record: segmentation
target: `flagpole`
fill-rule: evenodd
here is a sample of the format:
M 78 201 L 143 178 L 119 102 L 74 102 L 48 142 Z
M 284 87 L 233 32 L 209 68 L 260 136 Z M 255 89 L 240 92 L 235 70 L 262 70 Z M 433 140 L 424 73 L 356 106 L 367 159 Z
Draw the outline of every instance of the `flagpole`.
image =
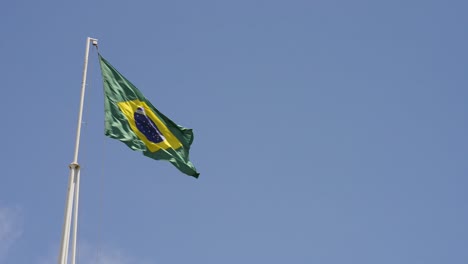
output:
M 76 174 L 75 183 L 75 193 L 74 200 L 75 204 L 74 209 L 73 230 L 72 248 L 71 263 L 71 264 L 75 264 L 76 258 L 77 242 L 77 238 L 78 218 L 79 198 L 80 179 L 80 175 L 79 166 Z
M 77 231 L 79 189 L 80 177 L 80 166 L 78 163 L 78 157 L 81 131 L 82 117 L 84 102 L 86 83 L 88 60 L 89 55 L 90 43 L 97 47 L 97 39 L 88 37 L 86 41 L 86 47 L 82 82 L 81 89 L 81 94 L 78 118 L 77 131 L 75 145 L 74 157 L 73 162 L 69 165 L 70 171 L 67 195 L 66 202 L 64 222 L 62 230 L 62 234 L 60 250 L 58 261 L 59 264 L 67 264 L 68 260 L 69 245 L 70 239 L 70 230 L 72 219 L 72 213 L 73 215 L 73 231 L 72 254 L 72 264 L 75 264 L 76 254 L 76 249 Z M 74 212 L 72 212 L 73 206 L 74 208 Z

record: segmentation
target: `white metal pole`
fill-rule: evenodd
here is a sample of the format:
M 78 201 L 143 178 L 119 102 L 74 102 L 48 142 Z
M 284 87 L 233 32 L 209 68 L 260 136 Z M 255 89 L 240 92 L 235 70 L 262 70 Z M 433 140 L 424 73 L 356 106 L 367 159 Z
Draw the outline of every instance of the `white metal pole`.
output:
M 78 163 L 78 156 L 80 140 L 81 128 L 82 120 L 82 116 L 84 104 L 85 91 L 86 87 L 87 70 L 88 64 L 89 50 L 91 38 L 89 37 L 88 36 L 86 43 L 86 47 L 83 72 L 82 78 L 81 93 L 79 110 L 77 127 L 77 131 L 75 145 L 75 149 L 73 163 Z
M 75 188 L 75 169 L 70 167 L 70 172 L 68 188 L 66 202 L 64 221 L 62 232 L 61 244 L 59 258 L 59 264 L 66 264 L 68 256 L 68 247 L 70 231 L 70 226 L 72 213 L 71 209 L 73 205 L 74 192 Z
M 79 176 L 80 178 L 78 159 L 79 148 L 81 129 L 86 83 L 88 60 L 89 54 L 90 42 L 96 46 L 98 40 L 88 37 L 86 41 L 86 47 L 83 72 L 83 76 L 81 88 L 81 93 L 78 117 L 76 141 L 75 142 L 75 149 L 73 162 L 70 165 L 70 176 L 66 203 L 64 224 L 63 226 L 61 243 L 58 264 L 67 264 L 70 238 L 70 231 L 72 216 L 72 209 L 75 205 L 74 220 L 72 258 L 72 262 L 75 263 L 76 251 L 76 237 L 77 229 L 78 209 L 79 187 Z
M 71 263 L 71 264 L 75 264 L 76 260 L 77 240 L 78 219 L 79 198 L 80 180 L 80 169 L 78 165 L 75 178 L 75 194 L 74 203 L 75 201 L 74 208 L 73 231 L 72 242 Z

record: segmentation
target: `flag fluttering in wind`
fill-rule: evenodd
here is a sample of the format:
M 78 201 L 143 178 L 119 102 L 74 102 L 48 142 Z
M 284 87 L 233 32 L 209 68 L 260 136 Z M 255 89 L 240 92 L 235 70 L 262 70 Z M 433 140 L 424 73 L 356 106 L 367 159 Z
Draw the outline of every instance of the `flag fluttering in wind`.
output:
M 189 160 L 189 150 L 194 138 L 192 130 L 178 125 L 157 110 L 143 95 L 139 90 L 99 54 L 100 64 L 104 86 L 105 110 L 105 134 L 110 137 L 121 141 L 134 150 L 142 151 L 145 156 L 158 160 L 166 160 L 170 162 L 182 172 L 193 177 L 198 178 L 199 174 L 196 170 L 194 166 Z

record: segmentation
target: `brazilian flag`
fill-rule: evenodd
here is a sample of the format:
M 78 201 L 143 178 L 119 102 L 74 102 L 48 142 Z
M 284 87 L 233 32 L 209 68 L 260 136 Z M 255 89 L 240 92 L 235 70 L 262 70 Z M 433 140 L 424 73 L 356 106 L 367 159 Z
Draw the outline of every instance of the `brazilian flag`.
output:
M 198 178 L 199 174 L 196 170 L 194 166 L 189 160 L 189 150 L 194 138 L 192 130 L 179 126 L 156 109 L 143 95 L 136 87 L 121 74 L 107 61 L 99 54 L 100 65 L 104 84 L 105 110 L 105 135 L 121 141 L 134 150 L 142 151 L 145 156 L 158 160 L 166 160 L 170 162 L 182 172 L 193 177 Z

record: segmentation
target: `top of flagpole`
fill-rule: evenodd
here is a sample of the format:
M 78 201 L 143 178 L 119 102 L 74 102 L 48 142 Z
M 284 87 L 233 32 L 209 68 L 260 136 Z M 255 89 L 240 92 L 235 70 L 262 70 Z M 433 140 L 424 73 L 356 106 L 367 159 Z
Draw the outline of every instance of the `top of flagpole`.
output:
M 91 41 L 92 45 L 96 47 L 98 47 L 98 39 L 88 37 L 89 41 Z
M 88 37 L 86 43 L 86 48 L 84 62 L 83 75 L 81 89 L 81 96 L 79 110 L 78 118 L 77 131 L 76 137 L 75 146 L 74 158 L 72 163 L 78 163 L 78 158 L 80 139 L 82 117 L 84 102 L 86 83 L 87 72 L 90 43 L 94 44 L 92 45 L 96 47 L 97 47 L 98 40 L 94 38 Z

